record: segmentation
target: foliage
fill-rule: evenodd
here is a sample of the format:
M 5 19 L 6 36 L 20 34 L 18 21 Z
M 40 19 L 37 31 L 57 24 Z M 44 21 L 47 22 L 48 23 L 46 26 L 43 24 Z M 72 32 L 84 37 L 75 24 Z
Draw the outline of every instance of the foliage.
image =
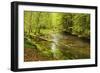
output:
M 73 59 L 77 57 L 73 56 L 74 53 L 72 52 L 73 53 L 66 51 L 61 51 L 61 49 L 57 49 L 60 47 L 57 44 L 58 48 L 56 47 L 55 53 L 51 51 L 51 47 L 52 45 L 50 44 L 55 43 L 55 45 L 58 40 L 54 41 L 53 40 L 54 37 L 59 39 L 62 37 L 54 36 L 51 35 L 62 34 L 67 35 L 69 33 L 70 35 L 74 35 L 78 37 L 85 37 L 86 39 L 90 39 L 90 14 L 82 13 L 69 13 L 53 12 L 42 12 L 34 11 L 36 12 L 30 11 L 24 11 L 24 48 L 32 48 L 39 52 L 40 52 L 41 56 L 45 57 L 45 59 L 59 59 L 57 60 L 62 59 Z M 59 44 L 62 45 L 68 45 L 67 43 L 65 44 L 64 43 L 65 42 L 60 42 L 63 44 Z M 83 55 L 79 52 L 81 51 L 78 51 L 80 56 L 81 55 Z M 74 50 L 68 49 L 66 49 L 72 51 Z M 87 58 L 87 54 L 86 56 L 83 57 Z M 74 41 L 69 41 L 72 42 Z M 70 44 L 72 44 L 71 42 Z M 89 55 L 88 56 L 89 58 Z
M 90 34 L 90 16 L 89 14 L 77 13 L 57 13 L 43 12 L 39 12 L 25 11 L 24 14 L 25 12 L 24 16 L 25 15 L 24 17 L 25 29 L 24 29 L 26 33 L 26 34 L 41 35 L 51 34 L 53 31 L 53 33 L 66 32 L 73 34 L 78 36 L 85 37 L 89 38 Z

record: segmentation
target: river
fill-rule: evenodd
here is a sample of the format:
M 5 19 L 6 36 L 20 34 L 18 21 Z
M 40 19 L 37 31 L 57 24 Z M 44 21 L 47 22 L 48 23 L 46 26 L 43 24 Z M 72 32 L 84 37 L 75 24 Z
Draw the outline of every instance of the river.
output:
M 27 49 L 25 49 L 25 54 L 24 56 L 25 62 L 27 58 L 27 61 L 41 61 L 56 60 L 67 60 L 82 59 L 89 59 L 90 57 L 90 43 L 76 36 L 71 35 L 67 34 L 66 35 L 64 34 L 51 34 L 51 38 L 50 39 L 52 42 L 42 40 L 38 40 L 40 41 L 35 43 L 38 44 L 37 49 L 33 48 L 29 49 L 31 50 Z M 28 52 L 27 52 L 28 50 L 30 51 Z

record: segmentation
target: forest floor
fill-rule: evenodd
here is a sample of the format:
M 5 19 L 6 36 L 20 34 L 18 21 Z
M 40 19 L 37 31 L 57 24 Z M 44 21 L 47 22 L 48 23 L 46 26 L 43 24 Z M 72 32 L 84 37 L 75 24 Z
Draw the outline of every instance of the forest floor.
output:
M 56 38 L 52 38 L 54 39 L 53 41 L 58 44 L 51 43 L 51 45 L 50 44 L 50 43 L 48 44 L 46 40 L 44 43 L 44 45 L 42 40 L 41 42 L 40 40 L 39 44 L 42 44 L 42 46 L 46 48 L 48 49 L 47 47 L 49 46 L 47 45 L 51 46 L 51 48 L 49 48 L 49 50 L 45 50 L 41 51 L 37 50 L 37 48 L 24 48 L 24 61 L 26 62 L 37 61 L 41 61 L 56 60 L 68 60 L 72 59 L 70 60 L 77 59 L 85 59 L 90 58 L 90 43 L 79 38 L 71 35 L 64 36 L 66 35 L 61 36 L 57 35 L 56 34 Z M 60 38 L 58 41 L 57 37 Z M 54 34 L 53 37 L 55 36 Z

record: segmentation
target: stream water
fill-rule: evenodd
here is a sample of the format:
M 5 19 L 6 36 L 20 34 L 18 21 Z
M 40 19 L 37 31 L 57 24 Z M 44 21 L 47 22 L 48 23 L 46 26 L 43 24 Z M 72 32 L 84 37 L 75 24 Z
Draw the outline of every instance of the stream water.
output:
M 51 34 L 50 38 L 48 39 L 51 41 L 43 40 L 36 41 L 36 37 L 33 41 L 36 43 L 37 47 L 37 50 L 36 47 L 26 48 L 25 51 L 24 60 L 27 61 L 40 61 L 55 60 L 66 60 L 81 59 L 89 59 L 90 57 L 90 43 L 76 36 L 64 34 Z M 37 39 L 39 39 L 38 37 Z
M 51 48 L 53 55 L 53 57 L 57 59 L 79 59 L 90 58 L 90 46 L 89 42 L 83 40 L 75 36 L 70 35 L 58 34 L 52 34 L 52 39 L 53 43 L 51 43 L 52 45 L 51 44 Z

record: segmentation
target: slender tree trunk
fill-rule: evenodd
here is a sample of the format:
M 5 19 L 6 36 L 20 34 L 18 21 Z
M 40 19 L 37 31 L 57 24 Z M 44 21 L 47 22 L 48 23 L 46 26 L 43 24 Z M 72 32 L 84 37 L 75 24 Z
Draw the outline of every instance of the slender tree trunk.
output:
M 31 34 L 32 30 L 32 12 L 30 13 L 30 17 L 29 28 L 29 36 Z

